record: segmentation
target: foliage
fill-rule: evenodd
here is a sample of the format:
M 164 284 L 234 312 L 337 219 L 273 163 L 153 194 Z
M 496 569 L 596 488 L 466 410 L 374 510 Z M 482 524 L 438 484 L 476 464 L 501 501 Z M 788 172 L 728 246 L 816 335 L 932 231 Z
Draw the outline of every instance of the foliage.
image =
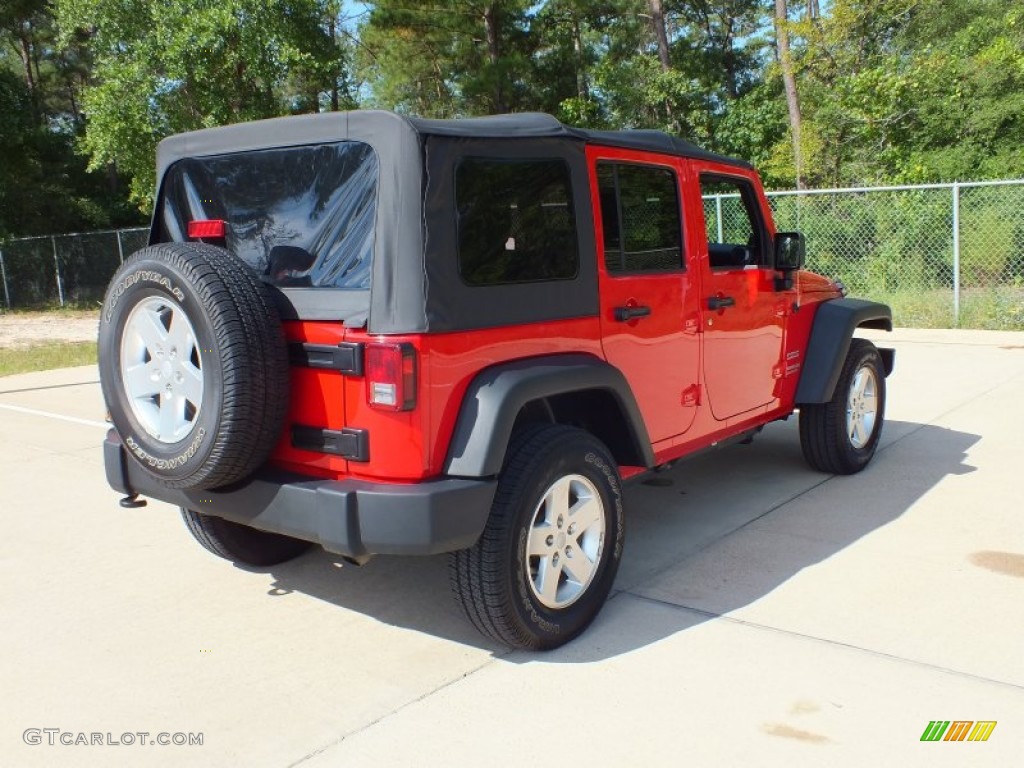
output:
M 422 116 L 449 117 L 531 110 L 548 112 L 571 124 L 602 128 L 657 128 L 670 131 L 714 150 L 747 158 L 760 167 L 768 187 L 789 189 L 795 182 L 794 156 L 775 38 L 773 0 L 379 0 L 353 5 L 342 0 L 6 0 L 0 8 L 0 193 L 0 236 L 128 223 L 127 194 L 144 210 L 151 202 L 155 144 L 173 132 L 291 113 L 373 106 Z M 831 0 L 827 2 L 789 2 L 788 32 L 800 104 L 802 173 L 809 187 L 1005 178 L 1024 173 L 1024 9 L 1003 0 Z M 345 14 L 365 6 L 355 24 Z
M 812 185 L 829 186 L 872 183 L 971 180 L 1024 175 L 1024 156 L 1018 151 L 1024 136 L 1024 9 L 996 0 L 965 0 L 951 4 L 942 0 L 834 0 L 820 19 L 805 18 L 794 26 L 804 42 L 800 58 L 801 84 L 818 144 L 814 156 Z
M 520 111 L 531 107 L 525 78 L 535 48 L 526 25 L 527 0 L 506 0 L 502 2 L 469 1 L 449 4 L 442 11 L 435 0 L 385 0 L 372 3 L 372 12 L 360 32 L 363 75 L 374 84 L 371 104 L 428 117 L 450 117 Z
M 92 169 L 113 162 L 132 175 L 132 198 L 143 204 L 152 194 L 155 145 L 163 137 L 171 133 L 319 108 L 322 96 L 329 93 L 333 101 L 353 103 L 352 93 L 337 94 L 345 85 L 345 49 L 332 34 L 338 10 L 336 3 L 324 0 L 56 0 L 57 16 L 65 45 L 75 31 L 87 35 L 95 60 L 93 71 L 96 82 L 85 94 L 85 109 L 90 121 L 82 147 L 90 156 Z
M 0 238 L 9 233 L 26 234 L 71 231 L 129 223 L 136 217 L 125 205 L 118 189 L 118 180 L 114 175 L 86 173 L 85 162 L 73 152 L 76 140 L 85 128 L 79 107 L 90 56 L 77 39 L 72 39 L 65 50 L 55 49 L 56 29 L 47 3 L 42 0 L 13 0 L 0 6 L 0 137 Z

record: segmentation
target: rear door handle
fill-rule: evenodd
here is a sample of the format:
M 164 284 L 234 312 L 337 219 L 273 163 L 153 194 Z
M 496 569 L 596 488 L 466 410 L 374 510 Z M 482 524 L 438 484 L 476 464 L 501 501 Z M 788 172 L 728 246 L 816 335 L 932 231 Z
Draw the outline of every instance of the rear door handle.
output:
M 647 306 L 623 306 L 614 308 L 614 319 L 619 322 L 627 322 L 633 319 L 650 316 L 651 312 L 651 308 Z
M 714 310 L 723 309 L 727 307 L 731 307 L 735 305 L 735 301 L 734 297 L 728 296 L 714 296 L 709 298 L 707 302 L 709 310 Z

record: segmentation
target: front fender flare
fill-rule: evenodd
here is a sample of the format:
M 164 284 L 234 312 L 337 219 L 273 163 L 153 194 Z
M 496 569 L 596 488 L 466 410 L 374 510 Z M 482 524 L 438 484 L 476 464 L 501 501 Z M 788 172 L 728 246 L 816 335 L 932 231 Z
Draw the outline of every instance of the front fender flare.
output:
M 859 327 L 892 330 L 892 311 L 887 305 L 858 299 L 844 298 L 825 302 L 817 309 L 795 397 L 795 404 L 812 404 L 829 402 L 832 397 L 850 346 L 854 331 Z M 891 350 L 882 350 L 886 376 L 891 372 L 893 357 Z

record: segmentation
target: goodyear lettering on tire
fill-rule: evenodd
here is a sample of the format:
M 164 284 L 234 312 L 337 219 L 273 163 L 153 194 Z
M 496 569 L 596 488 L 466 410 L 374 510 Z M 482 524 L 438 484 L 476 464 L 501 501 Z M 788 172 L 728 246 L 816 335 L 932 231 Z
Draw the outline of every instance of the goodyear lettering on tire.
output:
M 145 281 L 155 283 L 163 287 L 180 302 L 184 301 L 184 293 L 165 276 L 153 270 L 138 270 L 135 272 L 127 275 L 113 287 L 110 293 L 104 315 L 104 320 L 109 323 L 114 310 L 121 296 L 131 287 L 141 281 Z

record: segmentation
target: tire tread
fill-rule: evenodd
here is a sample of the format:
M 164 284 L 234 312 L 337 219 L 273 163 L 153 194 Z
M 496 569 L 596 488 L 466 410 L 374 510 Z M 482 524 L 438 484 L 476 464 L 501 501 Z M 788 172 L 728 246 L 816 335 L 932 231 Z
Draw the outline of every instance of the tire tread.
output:
M 528 426 L 514 437 L 510 444 L 489 518 L 481 537 L 473 547 L 451 553 L 449 561 L 450 586 L 457 602 L 472 625 L 481 633 L 501 643 L 524 649 L 536 649 L 564 643 L 584 628 L 585 623 L 569 636 L 554 643 L 546 642 L 524 629 L 515 619 L 514 595 L 508 587 L 509 579 L 505 557 L 516 521 L 516 512 L 522 500 L 523 487 L 552 455 L 578 447 L 581 436 L 600 445 L 589 433 L 567 426 L 544 424 Z M 614 546 L 610 540 L 605 546 Z
M 873 456 L 884 422 L 885 384 L 880 355 L 874 345 L 869 340 L 853 338 L 832 398 L 828 403 L 806 404 L 800 407 L 799 423 L 800 443 L 806 461 L 813 469 L 830 474 L 853 474 L 864 468 Z M 878 419 L 868 450 L 856 451 L 845 436 L 846 403 L 848 382 L 864 360 L 872 360 L 879 386 Z

